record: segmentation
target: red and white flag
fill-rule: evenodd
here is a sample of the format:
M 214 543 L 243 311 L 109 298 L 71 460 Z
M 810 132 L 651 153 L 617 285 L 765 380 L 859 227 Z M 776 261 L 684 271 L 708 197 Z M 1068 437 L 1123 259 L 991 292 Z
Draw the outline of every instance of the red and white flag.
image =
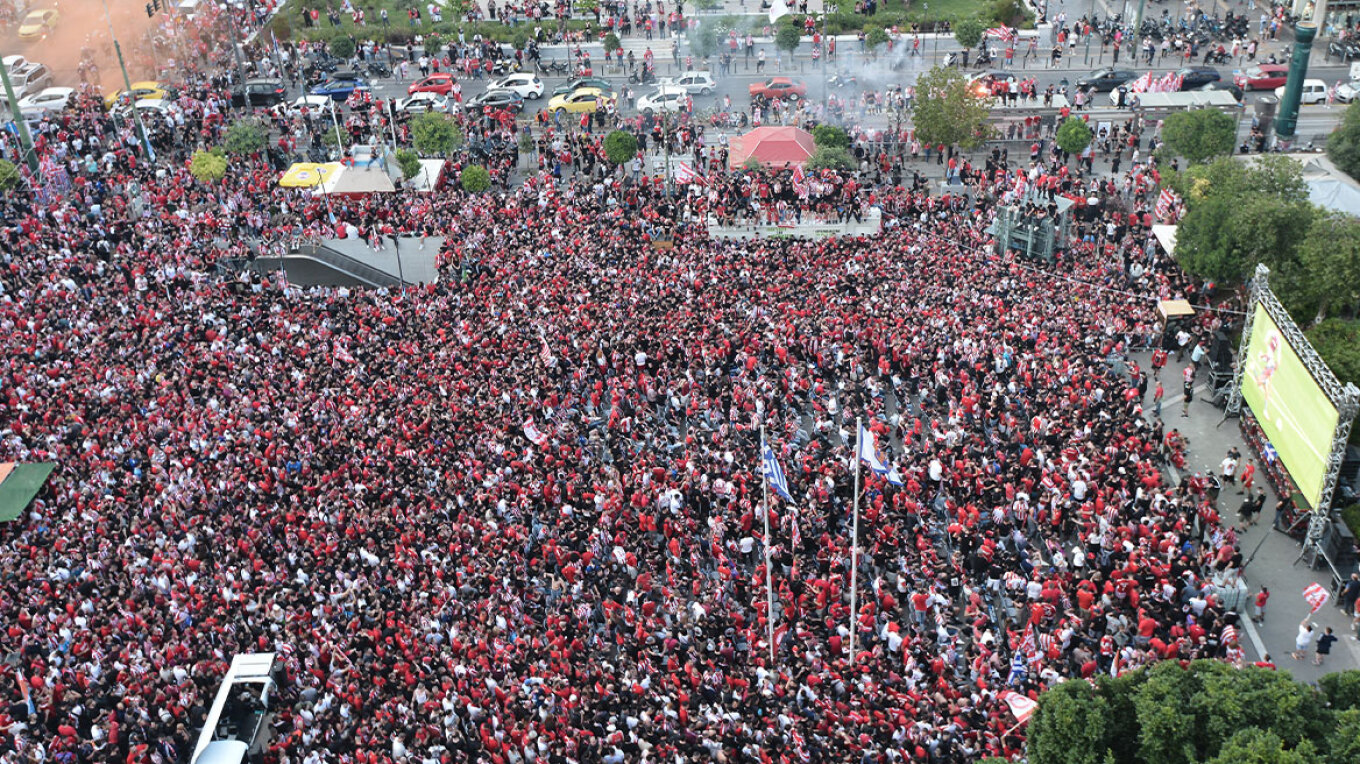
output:
M 1037 709 L 1038 702 L 1015 691 L 1005 690 L 1000 693 L 999 697 L 1006 703 L 1019 723 L 1027 723 Z
M 525 435 L 535 444 L 541 447 L 545 447 L 549 440 L 548 436 L 539 429 L 531 418 L 525 421 L 523 427 Z
M 995 28 L 990 28 L 985 31 L 985 36 L 990 37 L 996 37 L 1006 41 L 1014 40 L 1017 32 L 1013 29 L 1008 27 L 997 27 Z
M 685 184 L 695 183 L 694 184 L 706 185 L 706 181 L 702 175 L 700 175 L 690 163 L 681 161 L 677 163 L 673 174 L 676 183 Z
M 1180 201 L 1179 196 L 1174 192 L 1168 188 L 1162 188 L 1155 206 L 1155 215 L 1160 219 L 1164 219 L 1174 212 Z
M 1325 589 L 1321 584 L 1313 583 L 1306 588 L 1302 594 L 1311 607 L 1311 612 L 1315 613 L 1323 607 L 1330 599 L 1330 592 Z

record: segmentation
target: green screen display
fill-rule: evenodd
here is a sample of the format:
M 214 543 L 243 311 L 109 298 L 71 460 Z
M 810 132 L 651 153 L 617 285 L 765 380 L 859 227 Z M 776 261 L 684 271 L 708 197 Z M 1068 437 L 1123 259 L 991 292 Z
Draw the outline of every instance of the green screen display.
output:
M 1338 411 L 1304 365 L 1263 306 L 1256 303 L 1254 324 L 1248 347 L 1243 378 L 1243 395 L 1270 443 L 1294 480 L 1299 490 L 1312 506 L 1317 506 L 1327 470 L 1327 460 L 1338 419 Z

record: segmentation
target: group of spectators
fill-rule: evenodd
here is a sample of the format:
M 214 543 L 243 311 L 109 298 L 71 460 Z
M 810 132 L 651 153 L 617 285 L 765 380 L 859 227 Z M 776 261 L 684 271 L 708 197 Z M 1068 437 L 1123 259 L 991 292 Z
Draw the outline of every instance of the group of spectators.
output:
M 1116 177 L 1079 178 L 1056 152 L 977 157 L 852 125 L 855 168 L 811 174 L 710 168 L 704 183 L 674 192 L 648 167 L 608 167 L 596 137 L 572 125 L 538 126 L 532 137 L 557 165 L 524 172 L 505 162 L 499 190 L 338 198 L 280 188 L 267 154 L 234 160 L 224 180 L 202 184 L 187 171 L 193 149 L 215 145 L 233 112 L 220 76 L 182 82 L 173 113 L 149 120 L 154 162 L 92 94 L 38 129 L 44 171 L 0 200 L 0 457 L 59 465 L 48 487 L 18 521 L 0 527 L 0 608 L 10 623 L 0 638 L 0 756 L 15 762 L 186 763 L 224 671 L 237 653 L 276 652 L 285 669 L 262 743 L 268 763 L 964 761 L 1023 753 L 1023 730 L 999 696 L 1166 660 L 1214 657 L 1241 663 L 1234 614 L 1215 595 L 1241 565 L 1234 534 L 1199 483 L 1168 484 L 1159 468 L 1168 433 L 1148 405 L 1146 376 L 1132 356 L 1160 338 L 1156 299 L 1202 296 L 1150 239 L 1156 169 L 1139 161 Z M 301 288 L 222 265 L 350 227 L 364 237 L 442 237 L 438 283 L 398 290 Z M 1060 195 L 1079 201 L 1079 225 L 1054 267 L 1021 260 L 986 232 L 1000 204 L 1047 206 Z M 883 218 L 881 235 L 820 240 L 710 240 L 707 221 L 769 215 Z M 859 538 L 852 538 L 855 422 L 871 431 L 895 474 L 861 473 Z M 276 159 L 327 126 L 330 115 L 294 114 L 271 123 Z M 792 499 L 761 500 L 761 432 L 786 470 Z M 699 129 L 637 124 L 636 132 L 693 152 Z M 514 144 L 522 124 L 474 114 L 463 127 Z M 383 135 L 381 109 L 349 116 L 361 139 Z M 1142 138 L 1133 129 L 1109 141 L 1116 157 L 1134 152 Z M 851 546 L 859 546 L 857 610 L 850 612 Z M 957 184 L 934 191 L 940 165 Z

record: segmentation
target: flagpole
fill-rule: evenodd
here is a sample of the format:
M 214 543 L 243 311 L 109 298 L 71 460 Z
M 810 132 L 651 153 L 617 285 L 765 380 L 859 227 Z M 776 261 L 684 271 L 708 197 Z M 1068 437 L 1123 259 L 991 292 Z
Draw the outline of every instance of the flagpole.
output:
M 858 547 L 859 492 L 861 435 L 862 431 L 861 419 L 857 416 L 856 423 L 856 443 L 853 456 L 854 466 L 853 487 L 854 485 L 853 504 L 850 592 L 851 602 L 849 647 L 850 651 L 849 661 L 852 668 L 855 662 L 855 645 L 857 601 L 857 569 Z
M 766 574 L 767 602 L 767 627 L 771 668 L 773 672 L 775 656 L 774 631 L 774 620 L 771 561 L 771 538 L 769 520 L 768 485 L 770 480 L 766 477 L 762 481 L 762 507 L 764 518 L 764 526 L 765 534 L 764 551 Z M 766 448 L 765 429 L 762 424 L 761 429 L 761 440 L 762 460 Z

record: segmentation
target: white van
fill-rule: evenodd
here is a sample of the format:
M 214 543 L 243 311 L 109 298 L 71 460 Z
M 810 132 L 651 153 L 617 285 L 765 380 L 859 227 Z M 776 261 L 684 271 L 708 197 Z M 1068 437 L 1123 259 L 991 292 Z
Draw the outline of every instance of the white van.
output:
M 223 679 L 194 749 L 190 764 L 243 764 L 251 754 L 259 754 L 267 742 L 272 699 L 277 688 L 277 677 L 281 676 L 281 667 L 275 664 L 275 653 L 237 654 Z
M 1300 103 L 1304 105 L 1310 104 L 1325 103 L 1327 99 L 1328 87 L 1321 79 L 1305 79 L 1302 85 Z M 1279 86 L 1274 92 L 1277 98 L 1283 99 L 1286 86 Z
M 192 18 L 198 14 L 201 3 L 200 0 L 181 0 L 175 6 L 177 12 L 181 15 L 187 18 Z

